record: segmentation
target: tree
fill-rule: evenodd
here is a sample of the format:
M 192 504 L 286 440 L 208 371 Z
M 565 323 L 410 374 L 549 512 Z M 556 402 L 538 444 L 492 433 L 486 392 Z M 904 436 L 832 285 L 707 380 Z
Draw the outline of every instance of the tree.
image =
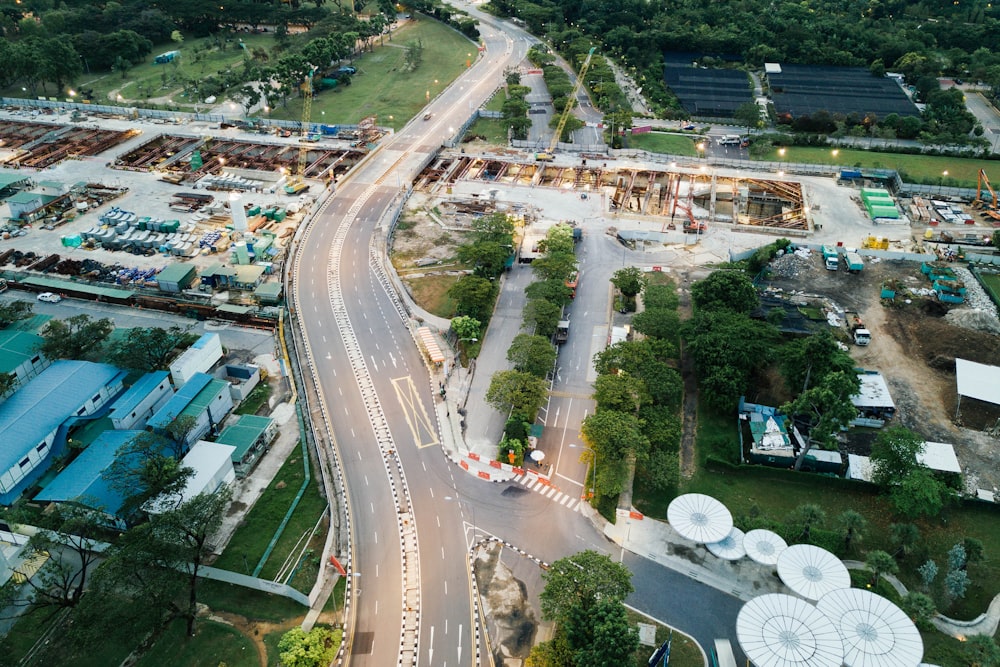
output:
M 573 651 L 573 665 L 592 667 L 616 667 L 627 664 L 638 647 L 638 632 L 629 621 L 625 607 L 620 600 L 605 598 L 601 596 L 589 610 L 577 606 L 569 613 L 569 618 L 565 621 L 567 640 Z
M 898 566 L 894 558 L 886 552 L 881 550 L 874 550 L 869 552 L 865 561 L 867 568 L 871 571 L 872 575 L 871 585 L 876 588 L 883 574 L 896 574 L 898 571 Z
M 959 543 L 954 545 L 948 552 L 947 556 L 948 558 L 949 570 L 965 570 L 967 566 L 967 555 L 963 543 Z
M 648 454 L 650 441 L 642 434 L 641 423 L 634 414 L 605 409 L 601 409 L 585 418 L 581 426 L 581 434 L 597 454 L 599 465 L 595 465 L 595 491 L 598 495 L 613 496 L 621 493 L 628 473 L 630 459 L 644 460 Z
M 720 270 L 712 273 L 704 279 L 696 282 L 691 286 L 691 296 L 692 302 L 696 309 L 715 311 L 722 310 L 746 314 L 750 313 L 759 303 L 756 291 L 751 281 L 742 271 Z
M 758 129 L 762 126 L 760 109 L 757 103 L 753 101 L 747 101 L 738 106 L 734 112 L 734 119 L 740 126 L 745 127 L 750 131 Z
M 128 336 L 123 336 L 111 342 L 107 354 L 108 362 L 121 367 L 146 372 L 165 369 L 175 350 L 191 340 L 193 336 L 179 327 L 173 326 L 168 329 L 157 327 L 131 329 Z
M 932 598 L 925 594 L 915 591 L 911 591 L 906 594 L 901 601 L 900 607 L 920 630 L 928 631 L 933 628 L 931 621 L 937 614 L 936 606 Z
M 801 529 L 800 538 L 807 544 L 811 536 L 811 530 L 814 525 L 822 524 L 826 519 L 826 514 L 819 505 L 811 504 L 802 504 L 795 509 L 790 518 L 791 523 Z
M 335 657 L 342 641 L 343 630 L 317 627 L 307 632 L 300 627 L 295 627 L 283 634 L 278 644 L 280 664 L 284 667 L 319 667 L 331 664 Z
M 98 350 L 114 328 L 112 321 L 107 318 L 92 320 L 88 315 L 82 314 L 63 320 L 50 320 L 41 332 L 43 340 L 39 350 L 50 359 L 82 359 L 89 354 L 93 354 Z
M 482 322 L 488 321 L 492 312 L 494 291 L 494 283 L 488 279 L 480 276 L 466 275 L 457 280 L 448 291 L 448 295 L 456 301 L 456 314 L 461 315 L 467 315 Z
M 540 335 L 523 334 L 516 335 L 507 353 L 507 360 L 514 365 L 515 370 L 531 374 L 540 378 L 545 378 L 553 369 L 557 353 L 549 339 Z
M 562 314 L 562 307 L 542 298 L 533 298 L 528 300 L 523 312 L 523 318 L 522 327 L 538 335 L 549 339 L 554 334 Z
M 529 423 L 534 421 L 538 411 L 545 402 L 548 395 L 548 386 L 544 379 L 516 370 L 504 370 L 493 374 L 486 398 L 487 402 L 496 409 L 502 412 L 510 412 L 521 417 Z
M 731 409 L 740 396 L 746 392 L 753 371 L 769 363 L 774 355 L 773 341 L 777 338 L 777 330 L 769 324 L 751 319 L 745 315 L 726 310 L 716 311 L 698 310 L 694 317 L 684 323 L 681 330 L 698 371 L 701 396 L 709 405 L 721 409 Z
M 615 562 L 605 555 L 591 550 L 586 550 L 556 561 L 541 575 L 545 585 L 539 597 L 542 616 L 545 620 L 561 622 L 568 619 L 573 610 L 589 611 L 595 607 L 599 601 L 623 601 L 633 590 L 630 580 L 632 575 L 624 565 Z
M 47 558 L 44 566 L 36 575 L 24 577 L 24 584 L 27 588 L 27 595 L 23 596 L 17 592 L 22 587 L 11 580 L 0 593 L 0 600 L 13 607 L 54 608 L 62 609 L 76 606 L 81 599 L 88 583 L 88 577 L 98 557 L 98 553 L 94 549 L 97 543 L 105 537 L 104 519 L 99 510 L 76 505 L 60 504 L 55 509 L 54 530 L 44 529 L 32 535 L 21 555 L 26 563 L 39 554 Z
M 886 490 L 906 477 L 920 466 L 917 456 L 923 449 L 923 438 L 901 426 L 895 426 L 881 431 L 874 441 L 871 452 L 872 482 Z
M 844 540 L 844 549 L 845 553 L 849 553 L 853 543 L 862 541 L 864 531 L 867 526 L 867 521 L 861 514 L 853 510 L 846 510 L 839 515 L 838 520 Z
M 938 515 L 950 497 L 951 493 L 946 484 L 939 480 L 929 468 L 921 466 L 907 474 L 900 482 L 893 485 L 890 490 L 889 499 L 896 512 L 905 518 L 916 518 L 922 516 L 934 517 Z
M 658 338 L 670 339 L 677 335 L 680 323 L 678 312 L 661 308 L 649 309 L 647 303 L 647 308 L 633 317 L 632 324 L 635 330 L 647 336 Z
M 561 307 L 569 304 L 572 299 L 570 288 L 566 287 L 564 280 L 556 278 L 538 281 L 531 283 L 525 290 L 525 296 L 530 300 L 542 299 Z
M 497 211 L 488 215 L 481 216 L 473 220 L 471 224 L 471 237 L 477 242 L 487 241 L 497 243 L 511 245 L 513 234 L 515 228 L 513 219 L 501 211 Z
M 132 523 L 138 519 L 141 507 L 148 501 L 154 498 L 179 497 L 194 471 L 181 465 L 179 456 L 175 455 L 170 441 L 156 434 L 146 431 L 139 433 L 119 448 L 112 463 L 102 474 L 112 488 L 122 496 L 123 504 L 117 515 Z
M 0 328 L 5 328 L 14 322 L 32 317 L 33 304 L 29 302 L 17 300 L 9 303 L 0 303 Z
M 985 560 L 985 548 L 983 543 L 979 540 L 975 538 L 965 537 L 961 543 L 966 554 L 965 563 L 963 569 L 967 569 L 969 564 L 979 563 Z
M 575 254 L 575 242 L 573 238 L 573 228 L 569 225 L 560 223 L 551 227 L 547 232 L 545 238 L 539 244 L 539 249 L 546 254 L 566 254 L 571 255 Z
M 964 597 L 970 583 L 968 573 L 964 570 L 949 570 L 945 576 L 944 581 L 946 595 L 951 600 L 955 600 Z
M 262 95 L 258 87 L 252 84 L 244 84 L 243 86 L 229 93 L 230 98 L 239 104 L 243 109 L 244 113 L 244 117 L 248 116 L 253 107 L 261 101 Z
M 459 316 L 452 319 L 450 326 L 460 340 L 470 340 L 479 338 L 481 329 L 481 322 L 474 318 L 467 316 Z
M 628 374 L 609 374 L 598 376 L 594 384 L 595 389 L 594 396 L 599 410 L 612 410 L 627 413 L 638 414 L 640 408 L 652 402 L 645 383 L 639 378 Z
M 817 384 L 801 393 L 795 400 L 781 407 L 781 411 L 787 414 L 804 417 L 809 423 L 807 446 L 803 447 L 795 463 L 795 469 L 799 470 L 812 446 L 818 444 L 825 448 L 833 448 L 840 429 L 847 426 L 857 415 L 857 411 L 850 398 L 857 393 L 860 383 L 858 376 L 852 371 L 846 372 L 838 371 L 829 373 Z
M 503 273 L 506 261 L 511 252 L 510 244 L 505 245 L 492 241 L 483 240 L 459 246 L 457 253 L 458 259 L 465 264 L 473 266 L 475 275 L 487 278 L 494 278 Z
M 839 348 L 837 342 L 829 332 L 825 330 L 814 334 L 797 339 L 783 346 L 780 359 L 781 370 L 790 391 L 795 392 L 803 391 L 816 384 L 832 372 L 853 373 L 854 362 L 850 355 Z
M 929 589 L 936 577 L 939 571 L 939 569 L 935 561 L 929 559 L 916 569 L 923 582 L 925 589 Z
M 920 542 L 920 532 L 917 526 L 911 523 L 894 523 L 890 525 L 890 538 L 891 542 L 896 548 L 894 556 L 898 558 L 904 558 L 909 555 Z
M 976 634 L 968 637 L 964 645 L 964 652 L 968 659 L 970 667 L 1000 667 L 1000 649 L 994 639 L 988 635 L 980 634 Z
M 550 280 L 554 279 L 564 281 L 568 279 L 573 272 L 577 270 L 577 261 L 574 254 L 561 252 L 557 253 L 549 253 L 532 261 L 531 266 L 533 272 L 543 280 Z
M 569 646 L 565 631 L 557 625 L 552 639 L 534 645 L 526 662 L 526 667 L 564 667 L 572 664 L 573 656 L 573 649 Z
M 676 488 L 680 478 L 680 466 L 678 453 L 673 451 L 659 450 L 652 450 L 647 461 L 637 472 L 649 487 L 658 491 L 665 491 Z
M 635 310 L 635 298 L 643 289 L 647 283 L 644 273 L 637 267 L 632 266 L 621 268 L 614 273 L 611 279 L 612 284 L 622 293 L 629 310 Z

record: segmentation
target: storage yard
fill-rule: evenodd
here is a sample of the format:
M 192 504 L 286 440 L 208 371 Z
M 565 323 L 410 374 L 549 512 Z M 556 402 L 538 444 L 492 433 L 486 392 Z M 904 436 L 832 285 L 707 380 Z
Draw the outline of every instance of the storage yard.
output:
M 137 130 L 114 131 L 76 125 L 55 125 L 40 123 L 16 121 L 0 121 L 0 164 L 9 163 L 17 167 L 43 169 L 66 158 L 97 155 L 139 134 Z

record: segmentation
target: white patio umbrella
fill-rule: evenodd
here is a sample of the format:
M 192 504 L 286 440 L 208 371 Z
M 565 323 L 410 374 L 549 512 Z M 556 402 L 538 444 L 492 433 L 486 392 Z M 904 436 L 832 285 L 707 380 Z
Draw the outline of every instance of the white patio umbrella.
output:
M 850 577 L 847 569 L 843 562 L 827 550 L 807 544 L 789 546 L 778 556 L 777 571 L 782 581 L 794 592 L 810 600 L 817 600 L 830 591 L 850 587 Z
M 684 538 L 701 543 L 713 543 L 724 539 L 733 527 L 732 517 L 728 509 L 718 499 L 702 494 L 692 493 L 679 496 L 672 501 L 668 507 L 667 515 L 669 524 Z
M 758 563 L 773 566 L 777 564 L 779 555 L 788 547 L 785 540 L 775 532 L 763 529 L 755 529 L 746 533 L 743 539 L 743 545 L 748 557 Z
M 706 544 L 707 549 L 714 555 L 722 559 L 735 561 L 740 559 L 747 555 L 743 546 L 744 532 L 738 528 L 733 527 L 728 535 L 722 540 L 718 542 Z
M 844 642 L 844 666 L 849 667 L 917 667 L 921 661 L 924 649 L 921 635 L 909 617 L 897 606 L 885 598 L 870 591 L 856 588 L 846 588 L 829 592 L 818 600 L 817 608 L 833 621 Z
M 752 599 L 741 608 L 736 621 L 737 638 L 743 651 L 756 667 L 841 667 L 843 655 L 843 642 L 833 623 L 814 606 L 797 597 L 781 594 L 766 594 Z

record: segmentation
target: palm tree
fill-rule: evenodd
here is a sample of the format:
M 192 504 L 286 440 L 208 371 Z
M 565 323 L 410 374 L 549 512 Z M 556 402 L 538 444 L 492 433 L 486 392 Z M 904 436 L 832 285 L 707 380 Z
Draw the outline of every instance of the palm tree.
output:
M 877 588 L 881 575 L 886 574 L 893 574 L 897 573 L 899 568 L 893 556 L 884 551 L 879 550 L 875 550 L 868 553 L 866 560 L 866 565 L 872 573 L 872 580 L 871 584 L 873 588 Z
M 867 526 L 867 521 L 861 514 L 853 510 L 846 510 L 839 515 L 838 519 L 841 529 L 841 533 L 844 538 L 844 545 L 845 553 L 849 553 L 853 542 L 859 542 L 863 540 L 863 533 Z
M 905 523 L 897 524 L 895 523 L 890 525 L 890 538 L 892 543 L 896 548 L 893 555 L 898 558 L 903 559 L 911 553 L 920 541 L 920 533 L 918 527 L 911 523 Z
M 792 515 L 791 520 L 793 524 L 802 526 L 800 537 L 803 542 L 809 542 L 811 531 L 811 527 L 815 524 L 820 524 L 824 522 L 826 518 L 826 514 L 818 505 L 812 504 L 803 504 L 796 508 Z

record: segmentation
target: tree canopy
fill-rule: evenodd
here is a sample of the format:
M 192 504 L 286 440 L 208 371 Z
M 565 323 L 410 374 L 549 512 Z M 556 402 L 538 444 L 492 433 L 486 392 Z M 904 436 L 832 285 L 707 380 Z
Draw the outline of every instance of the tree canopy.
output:
M 179 327 L 173 326 L 166 329 L 160 327 L 138 328 L 129 330 L 129 334 L 112 341 L 108 346 L 107 356 L 108 362 L 121 367 L 146 372 L 166 368 L 176 349 L 186 343 L 190 344 L 195 337 Z
M 728 311 L 736 313 L 747 314 L 757 307 L 759 300 L 755 289 L 750 279 L 742 271 L 726 270 L 712 272 L 708 277 L 691 284 L 691 300 L 697 311 Z
M 543 619 L 563 622 L 575 610 L 590 611 L 601 601 L 623 601 L 633 590 L 630 580 L 632 576 L 628 569 L 604 555 L 589 549 L 553 562 L 548 570 L 541 574 L 546 585 L 539 597 Z
M 50 320 L 41 331 L 43 341 L 39 350 L 50 359 L 84 359 L 96 353 L 113 330 L 114 326 L 111 320 L 107 318 L 96 320 L 85 314 L 80 314 L 64 320 Z
M 507 358 L 514 366 L 515 370 L 525 372 L 543 379 L 553 368 L 557 354 L 555 349 L 549 339 L 540 335 L 523 334 L 517 334 L 507 352 Z
M 31 302 L 16 300 L 18 301 L 0 303 L 0 329 L 4 328 L 17 321 L 31 317 L 33 306 Z
M 502 412 L 510 412 L 521 417 L 528 422 L 533 422 L 538 411 L 548 398 L 548 385 L 545 380 L 529 373 L 516 370 L 504 370 L 494 373 L 486 396 L 487 403 Z

